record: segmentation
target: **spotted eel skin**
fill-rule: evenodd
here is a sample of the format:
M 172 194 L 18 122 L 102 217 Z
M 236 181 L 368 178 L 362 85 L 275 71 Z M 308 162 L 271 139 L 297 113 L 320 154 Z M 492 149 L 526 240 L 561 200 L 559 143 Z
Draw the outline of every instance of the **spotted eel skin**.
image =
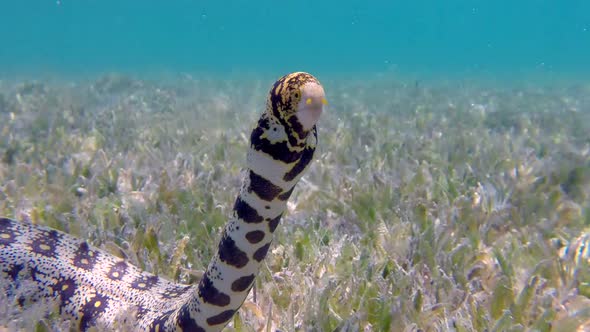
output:
M 60 317 L 73 321 L 82 332 L 95 325 L 110 330 L 116 329 L 118 320 L 130 314 L 136 321 L 135 326 L 138 331 L 221 331 L 243 303 L 252 286 L 261 264 L 269 249 L 274 232 L 286 208 L 286 203 L 294 188 L 313 158 L 317 142 L 316 123 L 326 101 L 323 88 L 317 79 L 308 73 L 296 72 L 284 76 L 275 82 L 270 91 L 265 110 L 251 134 L 244 178 L 230 217 L 221 236 L 217 251 L 198 285 L 176 284 L 141 270 L 122 259 L 113 256 L 65 233 L 46 227 L 0 217 L 0 278 L 4 279 L 9 294 L 25 284 L 34 286 L 20 293 L 14 305 L 22 306 L 41 300 L 55 301 Z

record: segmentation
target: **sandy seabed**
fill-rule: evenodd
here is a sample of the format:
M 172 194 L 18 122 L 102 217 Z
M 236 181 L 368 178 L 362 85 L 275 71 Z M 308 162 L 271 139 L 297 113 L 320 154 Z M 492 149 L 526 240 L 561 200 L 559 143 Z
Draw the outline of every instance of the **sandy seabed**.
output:
M 284 331 L 577 331 L 590 330 L 590 84 L 492 86 L 462 82 L 406 82 L 381 77 L 373 80 L 323 80 L 330 104 L 319 126 L 320 146 L 311 170 L 297 186 L 253 294 L 227 329 L 245 332 L 267 328 Z M 244 165 L 249 133 L 263 107 L 272 78 L 240 80 L 200 79 L 186 75 L 175 80 L 146 80 L 115 74 L 85 81 L 0 81 L 0 215 L 45 224 L 83 238 L 117 256 L 126 257 L 137 266 L 181 283 L 193 282 L 207 266 L 239 188 L 240 168 Z M 9 330 L 67 329 L 69 323 L 45 317 L 38 305 L 21 312 L 15 305 L 15 298 L 0 295 L 0 325 Z

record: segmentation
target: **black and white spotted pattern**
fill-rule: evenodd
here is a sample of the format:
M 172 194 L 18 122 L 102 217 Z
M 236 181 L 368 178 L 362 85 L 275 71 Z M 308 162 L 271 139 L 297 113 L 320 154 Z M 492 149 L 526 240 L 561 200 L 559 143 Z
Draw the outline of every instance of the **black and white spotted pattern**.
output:
M 179 285 L 147 273 L 128 263 L 67 234 L 46 227 L 4 218 L 0 218 L 0 278 L 8 281 L 10 291 L 18 290 L 23 281 L 30 281 L 37 287 L 24 293 L 16 305 L 23 306 L 41 299 L 55 303 L 62 318 L 76 321 L 79 329 L 83 331 L 93 326 L 116 328 L 118 316 L 134 315 L 137 331 L 219 331 L 225 326 L 241 306 L 252 286 L 261 264 L 269 250 L 274 232 L 286 208 L 286 204 L 295 186 L 313 158 L 317 142 L 317 130 L 315 126 L 306 130 L 304 121 L 299 121 L 300 117 L 318 117 L 325 99 L 323 89 L 317 79 L 308 73 L 298 72 L 281 77 L 271 88 L 266 109 L 252 132 L 242 187 L 235 201 L 232 213 L 221 237 L 217 251 L 199 285 Z

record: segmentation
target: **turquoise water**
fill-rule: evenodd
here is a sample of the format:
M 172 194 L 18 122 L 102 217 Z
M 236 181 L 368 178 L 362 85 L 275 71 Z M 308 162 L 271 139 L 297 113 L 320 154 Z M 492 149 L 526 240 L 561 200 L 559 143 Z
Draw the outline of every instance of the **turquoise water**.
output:
M 480 75 L 498 76 L 555 75 L 583 78 L 590 73 L 590 1 L 582 0 L 483 1 L 479 0 L 417 1 L 242 1 L 210 2 L 179 0 L 175 1 L 89 0 L 1 0 L 0 5 L 0 73 L 6 75 L 54 72 L 73 74 L 98 73 L 109 71 L 125 71 L 142 73 L 163 71 L 220 73 L 237 72 L 279 74 L 294 70 L 307 70 L 318 75 L 393 72 L 427 75 L 451 76 Z

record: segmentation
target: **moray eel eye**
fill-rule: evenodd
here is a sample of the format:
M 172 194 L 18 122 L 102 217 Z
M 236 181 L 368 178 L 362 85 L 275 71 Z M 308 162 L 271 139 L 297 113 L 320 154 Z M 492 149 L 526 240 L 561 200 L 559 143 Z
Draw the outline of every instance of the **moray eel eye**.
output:
M 307 98 L 306 101 L 306 105 L 311 105 L 313 101 L 312 98 Z M 328 105 L 328 100 L 327 102 L 326 98 L 321 98 L 321 103 L 324 105 Z

